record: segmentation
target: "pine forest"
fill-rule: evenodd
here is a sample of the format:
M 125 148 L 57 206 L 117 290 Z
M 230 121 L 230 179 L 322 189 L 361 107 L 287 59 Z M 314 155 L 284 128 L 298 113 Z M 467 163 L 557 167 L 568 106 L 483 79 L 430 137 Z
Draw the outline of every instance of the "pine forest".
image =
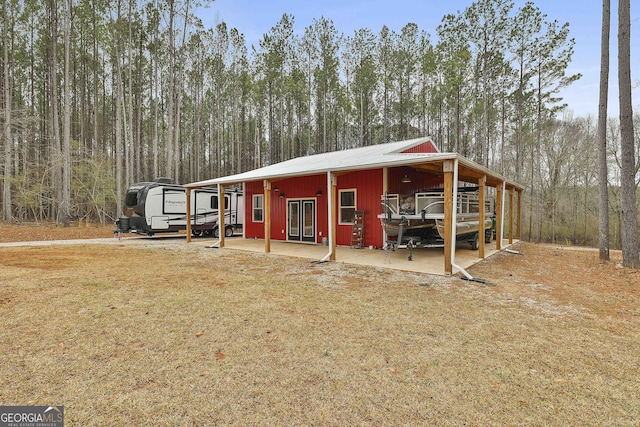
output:
M 363 28 L 346 35 L 330 19 L 320 16 L 304 29 L 296 26 L 295 16 L 286 14 L 254 45 L 248 45 L 242 28 L 229 28 L 225 22 L 204 22 L 195 14 L 204 2 L 189 0 L 2 0 L 2 50 L 0 166 L 3 221 L 112 222 L 121 214 L 125 188 L 134 183 L 166 176 L 187 183 L 246 171 L 300 156 L 430 135 L 441 151 L 458 153 L 525 186 L 523 206 L 523 240 L 598 246 L 598 169 L 597 120 L 593 117 L 574 117 L 557 92 L 582 76 L 569 73 L 575 43 L 568 23 L 557 21 L 530 1 L 519 8 L 510 0 L 476 0 L 463 10 L 443 17 L 437 28 L 420 28 L 410 21 L 400 30 Z M 620 248 L 622 208 L 620 200 L 621 138 L 618 118 L 607 119 L 607 153 L 611 246 Z M 640 115 L 633 116 L 636 148 L 640 140 Z

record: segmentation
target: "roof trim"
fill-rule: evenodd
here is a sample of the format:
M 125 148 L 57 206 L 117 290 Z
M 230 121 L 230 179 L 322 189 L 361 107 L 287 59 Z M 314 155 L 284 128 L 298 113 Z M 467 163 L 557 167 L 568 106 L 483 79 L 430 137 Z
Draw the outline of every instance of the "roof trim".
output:
M 415 166 L 422 164 L 440 163 L 446 160 L 458 160 L 459 165 L 478 174 L 487 176 L 488 184 L 505 182 L 508 188 L 522 191 L 524 187 L 456 153 L 404 153 L 402 152 L 426 142 L 432 142 L 430 138 L 419 138 L 411 140 L 403 141 L 306 156 L 292 159 L 261 168 L 238 174 L 186 184 L 187 188 L 200 188 L 219 184 L 224 185 L 240 184 L 245 182 L 265 180 L 275 181 L 298 176 L 306 176 L 322 174 L 329 172 L 345 172 L 388 167 Z

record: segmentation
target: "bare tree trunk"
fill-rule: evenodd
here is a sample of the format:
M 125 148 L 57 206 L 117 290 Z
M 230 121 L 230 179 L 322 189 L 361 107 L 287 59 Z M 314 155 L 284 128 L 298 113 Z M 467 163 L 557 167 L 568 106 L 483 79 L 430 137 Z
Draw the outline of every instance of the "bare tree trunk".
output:
M 489 129 L 488 108 L 488 92 L 487 88 L 488 84 L 486 58 L 487 54 L 485 53 L 483 61 L 482 78 L 482 97 L 483 95 L 482 104 L 483 105 L 482 112 L 482 133 L 480 147 L 480 154 L 478 163 L 484 166 L 488 167 L 488 154 L 487 156 L 488 148 Z
M 153 73 L 150 77 L 151 82 L 150 89 L 150 100 L 152 107 L 152 139 L 153 166 L 152 170 L 153 178 L 157 178 L 159 174 L 159 144 L 158 125 L 159 121 L 158 116 L 158 111 L 159 107 L 157 102 L 158 82 L 158 62 L 155 57 L 155 55 L 150 55 L 151 66 L 150 67 L 150 73 Z M 152 40 L 155 47 L 158 36 L 158 27 L 156 22 L 154 22 Z
M 116 87 L 115 102 L 116 106 L 115 115 L 115 137 L 116 191 L 117 216 L 122 213 L 123 184 L 122 151 L 122 107 L 123 103 L 122 92 L 122 79 L 120 57 L 120 32 L 116 29 L 115 43 L 116 47 L 115 51 L 116 73 Z M 118 0 L 117 13 L 117 21 L 119 24 L 120 18 L 120 8 L 121 4 Z
M 173 173 L 173 163 L 174 157 L 173 153 L 174 115 L 174 99 L 175 83 L 176 83 L 174 74 L 175 70 L 175 42 L 174 29 L 175 7 L 174 0 L 169 0 L 169 26 L 168 30 L 169 44 L 169 63 L 168 76 L 167 113 L 168 123 L 166 139 L 166 170 L 169 175 Z
M 326 115 L 327 101 L 327 92 L 325 87 L 322 94 L 323 96 L 322 118 L 323 120 L 323 152 L 327 152 L 328 151 L 327 140 L 327 123 L 326 125 L 327 119 Z
M 72 24 L 72 0 L 67 0 L 64 15 L 64 111 L 63 134 L 63 165 L 62 170 L 63 174 L 62 185 L 62 198 L 60 208 L 60 214 L 63 225 L 68 226 L 70 221 L 71 191 L 71 134 L 71 90 L 70 67 L 71 36 Z
M 133 49 L 132 34 L 133 8 L 133 0 L 129 0 L 128 11 L 128 42 L 127 46 L 128 60 L 128 66 L 127 73 L 129 90 L 128 91 L 127 108 L 128 126 L 127 137 L 125 141 L 126 159 L 126 175 L 125 186 L 128 186 L 134 182 L 134 154 L 136 151 L 136 147 L 134 143 L 134 138 L 133 101 L 133 62 L 132 53 Z
M 134 144 L 136 148 L 135 155 L 134 178 L 133 182 L 137 182 L 141 181 L 147 169 L 146 159 L 143 155 L 142 147 L 143 133 L 143 109 L 138 107 L 136 117 L 136 132 L 134 140 Z M 137 70 L 137 78 L 139 82 L 144 81 L 144 70 L 140 62 L 143 57 L 143 41 L 141 37 L 139 40 L 139 51 Z M 142 105 L 142 100 L 144 97 L 144 91 L 142 87 L 138 93 L 137 91 L 135 105 Z
M 93 109 L 93 129 L 92 156 L 95 156 L 98 152 L 99 125 L 98 102 L 98 43 L 97 18 L 97 14 L 94 7 L 92 16 L 93 20 L 93 76 L 94 80 Z
M 4 219 L 8 222 L 12 221 L 11 181 L 12 173 L 11 163 L 12 153 L 11 113 L 12 109 L 11 87 L 9 55 L 9 38 L 7 29 L 11 27 L 8 20 L 6 0 L 3 0 L 3 18 L 4 24 L 3 41 L 4 51 L 3 53 L 4 69 L 4 154 L 5 158 L 3 176 L 3 191 L 2 195 L 3 201 Z
M 620 114 L 622 167 L 621 178 L 622 232 L 623 267 L 640 268 L 640 261 L 638 249 L 638 232 L 635 177 L 636 171 L 632 103 L 632 95 L 630 65 L 630 0 L 619 0 L 618 7 L 618 20 L 619 24 L 618 37 L 618 69 Z
M 608 95 L 609 56 L 610 20 L 610 0 L 603 0 L 602 21 L 601 48 L 600 90 L 599 97 L 598 124 L 598 152 L 599 204 L 599 257 L 601 261 L 608 261 L 610 257 L 609 232 L 608 183 L 607 151 L 606 130 Z
M 534 201 L 536 209 L 536 214 L 535 231 L 536 229 L 535 243 L 541 243 L 541 230 L 542 226 L 541 213 L 541 187 L 542 183 L 541 174 L 541 155 L 542 133 L 542 105 L 540 81 L 539 80 L 538 85 L 537 125 L 537 131 L 535 150 L 532 160 L 532 173 L 532 184 Z
M 179 88 L 176 97 L 176 106 L 174 130 L 174 163 L 174 173 L 173 175 L 176 181 L 176 182 L 180 182 L 180 153 L 181 149 L 180 144 L 180 132 L 181 110 L 181 105 L 182 93 Z
M 49 74 L 51 85 L 50 97 L 51 111 L 51 127 L 53 139 L 52 150 L 52 183 L 55 187 L 51 214 L 56 218 L 56 222 L 60 220 L 58 205 L 62 199 L 62 187 L 60 183 L 62 179 L 62 165 L 61 163 L 62 153 L 59 122 L 57 66 L 58 59 L 57 52 L 57 39 L 58 35 L 57 30 L 58 23 L 57 14 L 57 2 L 54 0 L 50 0 L 51 16 L 50 22 L 51 30 L 51 62 L 49 65 Z
M 181 154 L 182 148 L 180 140 L 181 138 L 181 111 L 183 91 L 184 67 L 179 67 L 180 75 L 176 74 L 174 69 L 175 76 L 173 80 L 176 92 L 176 107 L 174 129 L 174 165 L 175 171 L 174 175 L 176 182 L 180 182 L 181 164 Z M 177 59 L 181 62 L 185 62 L 183 60 L 186 43 L 187 28 L 189 19 L 189 10 L 190 4 L 189 0 L 185 0 L 184 5 L 184 25 L 182 35 L 182 40 L 180 46 L 180 55 Z
M 309 51 L 308 60 L 308 72 L 307 70 L 308 78 L 308 116 L 307 118 L 308 122 L 307 126 L 308 126 L 307 150 L 306 150 L 305 154 L 311 154 L 311 138 L 312 116 L 312 79 L 311 81 L 312 75 L 312 63 L 311 65 L 312 58 L 311 51 Z M 259 157 L 257 161 L 260 161 Z

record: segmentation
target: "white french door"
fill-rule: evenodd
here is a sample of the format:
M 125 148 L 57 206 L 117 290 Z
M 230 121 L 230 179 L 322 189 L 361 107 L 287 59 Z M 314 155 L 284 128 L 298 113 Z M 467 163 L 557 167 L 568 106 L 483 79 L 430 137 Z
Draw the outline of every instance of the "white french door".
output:
M 295 199 L 287 200 L 287 240 L 296 241 L 315 242 L 316 215 L 315 208 L 315 200 Z

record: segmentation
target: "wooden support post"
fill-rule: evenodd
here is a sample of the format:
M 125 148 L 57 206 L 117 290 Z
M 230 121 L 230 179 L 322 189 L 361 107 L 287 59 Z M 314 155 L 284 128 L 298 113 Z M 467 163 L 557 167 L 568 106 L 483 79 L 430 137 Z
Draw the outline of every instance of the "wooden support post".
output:
M 517 205 L 517 209 L 516 230 L 516 235 L 518 240 L 521 240 L 521 210 L 522 202 L 521 204 L 522 195 L 522 191 L 520 190 L 516 193 L 518 193 Z
M 482 176 L 478 181 L 479 220 L 479 225 L 478 236 L 479 240 L 478 257 L 485 259 L 485 230 L 484 226 L 485 220 L 485 203 L 486 181 L 486 176 Z
M 453 202 L 453 161 L 446 161 L 443 163 L 444 181 L 444 263 L 445 274 L 452 274 L 452 258 L 451 254 L 452 250 L 452 245 L 455 245 L 455 240 L 453 243 L 451 237 L 453 222 L 453 214 L 452 210 Z
M 270 253 L 270 245 L 271 223 L 271 182 L 267 180 L 264 180 L 264 225 L 265 253 Z
M 223 248 L 225 244 L 225 212 L 226 214 L 225 205 L 225 186 L 218 184 L 218 221 L 219 243 L 219 248 Z
M 514 189 L 513 189 L 509 191 L 509 244 L 513 244 L 514 232 L 513 234 L 514 220 Z
M 187 243 L 191 243 L 191 236 L 192 232 L 191 227 L 191 206 L 190 202 L 191 196 L 191 188 L 186 188 L 186 237 Z
M 503 209 L 502 210 L 503 202 L 503 189 L 502 183 L 496 187 L 496 249 L 501 251 L 502 239 L 502 231 Z

